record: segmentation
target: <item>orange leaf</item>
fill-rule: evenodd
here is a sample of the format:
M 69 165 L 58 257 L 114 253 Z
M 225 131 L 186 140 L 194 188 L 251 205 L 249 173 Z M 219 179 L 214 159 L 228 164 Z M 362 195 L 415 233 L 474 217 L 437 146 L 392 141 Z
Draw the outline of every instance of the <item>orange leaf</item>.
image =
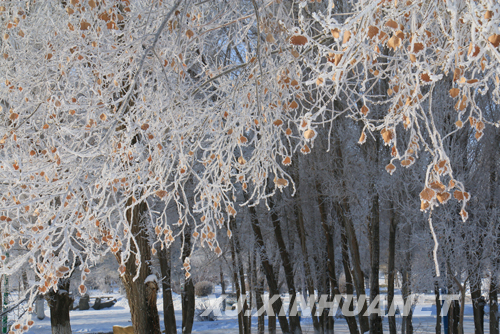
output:
M 438 201 L 443 204 L 447 202 L 450 197 L 450 194 L 448 192 L 444 192 L 442 193 L 438 193 L 437 196 Z
M 310 129 L 304 132 L 304 137 L 309 140 L 310 139 L 314 138 L 316 134 L 314 130 Z
M 236 211 L 233 207 L 229 205 L 227 208 L 227 211 L 229 215 L 234 216 L 236 215 Z
M 460 201 L 463 200 L 464 200 L 464 192 L 458 191 L 460 190 L 455 190 L 454 193 L 454 198 Z
M 299 35 L 295 35 L 290 38 L 290 43 L 293 45 L 303 45 L 307 44 L 308 40 L 306 36 Z
M 301 147 L 301 151 L 303 154 L 307 154 L 310 153 L 310 149 L 306 143 L 302 149 Z
M 386 22 L 385 26 L 389 27 L 393 29 L 398 29 L 399 27 L 398 23 L 397 22 L 393 20 L 390 20 Z
M 364 144 L 366 141 L 366 136 L 364 131 L 363 131 L 358 141 L 358 144 Z
M 450 89 L 449 93 L 452 98 L 454 98 L 458 96 L 460 91 L 458 88 L 454 88 Z
M 368 106 L 367 108 L 366 105 L 362 105 L 364 106 L 361 108 L 361 111 L 365 117 L 368 113 L 369 111 L 369 110 Z
M 393 173 L 396 169 L 396 167 L 391 163 L 389 164 L 385 167 L 385 168 L 387 172 L 391 175 L 393 174 Z
M 435 191 L 427 187 L 425 188 L 424 188 L 420 194 L 420 198 L 425 201 L 430 201 L 434 198 L 436 194 Z
M 441 192 L 445 190 L 446 188 L 442 183 L 438 181 L 435 181 L 430 184 L 430 186 L 431 188 L 438 191 L 442 191 Z
M 392 50 L 396 50 L 401 44 L 401 40 L 398 36 L 394 35 L 388 40 L 387 44 L 388 46 L 389 47 L 394 49 Z
M 387 144 L 390 143 L 393 138 L 393 134 L 392 130 L 388 129 L 383 129 L 382 131 L 381 129 L 381 134 L 385 143 Z
M 343 37 L 343 41 L 342 43 L 344 44 L 348 42 L 350 40 L 351 36 L 351 32 L 349 31 L 345 31 Z
M 338 39 L 340 36 L 340 30 L 337 28 L 333 28 L 335 29 L 331 29 L 331 33 L 334 38 Z
M 163 198 L 167 196 L 168 192 L 164 190 L 158 190 L 154 193 L 160 198 Z
M 368 36 L 369 38 L 373 38 L 375 36 L 379 33 L 379 28 L 375 26 L 370 26 L 368 30 Z
M 428 73 L 422 73 L 421 76 L 420 75 L 422 81 L 426 82 L 430 82 L 432 81 Z
M 92 25 L 84 20 L 82 20 L 80 24 L 80 30 L 88 30 L 90 27 Z
M 488 40 L 495 48 L 499 46 L 500 44 L 500 35 L 496 34 L 492 34 L 488 39 Z
M 281 188 L 282 187 L 286 187 L 288 185 L 288 181 L 286 179 L 278 178 L 279 179 L 275 179 L 274 181 L 277 186 Z

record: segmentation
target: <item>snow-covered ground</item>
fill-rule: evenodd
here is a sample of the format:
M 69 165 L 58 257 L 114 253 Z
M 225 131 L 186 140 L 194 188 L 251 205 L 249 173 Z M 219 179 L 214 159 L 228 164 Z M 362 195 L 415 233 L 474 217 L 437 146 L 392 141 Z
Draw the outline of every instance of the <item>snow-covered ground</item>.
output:
M 131 326 L 131 321 L 128 303 L 126 297 L 118 294 L 105 294 L 114 296 L 118 301 L 113 307 L 97 311 L 92 309 L 85 311 L 76 310 L 70 312 L 71 325 L 73 333 L 111 333 L 113 325 L 126 326 Z M 238 333 L 238 323 L 236 314 L 224 314 L 215 321 L 195 321 L 193 329 L 193 332 L 208 334 L 225 333 L 234 334 Z M 413 318 L 414 334 L 420 333 L 425 334 L 435 333 L 435 306 L 430 303 L 423 305 L 422 311 L 431 311 L 431 316 L 420 317 L 416 316 Z M 33 314 L 34 325 L 28 333 L 31 334 L 51 334 L 50 321 L 50 312 L 46 306 L 46 316 L 44 320 L 38 320 Z M 464 327 L 464 333 L 474 333 L 473 323 L 472 310 L 472 305 L 466 305 Z M 180 333 L 181 319 L 181 300 L 180 295 L 174 294 L 174 306 L 176 311 L 177 327 L 178 332 Z M 347 325 L 344 319 L 339 318 L 335 320 L 335 333 L 342 334 L 349 334 Z M 301 319 L 301 323 L 304 333 L 312 333 L 312 319 L 305 317 Z M 160 313 L 161 325 L 163 330 L 163 314 L 162 297 L 160 294 L 157 303 Z M 252 318 L 252 324 L 256 332 L 257 324 L 257 319 L 254 315 Z M 489 333 L 488 328 L 488 318 L 485 316 L 485 333 Z M 384 330 L 388 331 L 388 327 L 387 318 L 384 318 Z M 98 291 L 91 291 L 90 295 L 103 295 Z M 401 317 L 397 316 L 398 328 L 401 322 Z M 287 298 L 285 298 L 285 307 L 288 307 L 287 302 Z M 266 328 L 267 326 L 267 316 L 266 318 Z M 217 294 L 218 289 L 214 290 Z M 277 327 L 279 330 L 279 323 Z

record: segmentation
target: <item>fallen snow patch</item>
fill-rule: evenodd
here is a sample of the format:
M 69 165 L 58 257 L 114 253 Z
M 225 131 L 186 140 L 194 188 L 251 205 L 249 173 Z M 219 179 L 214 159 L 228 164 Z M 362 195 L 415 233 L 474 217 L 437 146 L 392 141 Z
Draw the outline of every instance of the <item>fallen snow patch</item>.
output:
M 145 279 L 144 284 L 146 284 L 150 282 L 154 282 L 154 283 L 158 284 L 157 276 L 153 274 L 150 275 Z

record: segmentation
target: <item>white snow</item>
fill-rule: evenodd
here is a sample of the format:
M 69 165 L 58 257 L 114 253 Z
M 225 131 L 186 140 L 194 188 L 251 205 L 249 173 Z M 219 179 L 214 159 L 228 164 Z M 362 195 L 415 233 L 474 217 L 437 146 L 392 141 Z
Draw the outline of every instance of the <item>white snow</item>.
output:
M 144 284 L 146 284 L 150 282 L 154 282 L 154 283 L 158 284 L 158 280 L 156 275 L 152 274 L 150 275 L 145 279 Z
M 111 333 L 113 325 L 126 326 L 131 326 L 131 320 L 128 302 L 125 296 L 115 293 L 106 295 L 115 297 L 118 301 L 113 307 L 95 311 L 92 308 L 86 311 L 75 310 L 70 312 L 71 325 L 73 333 Z M 218 317 L 216 321 L 194 321 L 193 332 L 207 334 L 225 333 L 232 334 L 238 334 L 238 324 L 236 312 L 229 312 Z M 435 333 L 435 320 L 436 309 L 432 303 L 422 304 L 422 311 L 430 312 L 431 316 L 419 317 L 415 315 L 413 319 L 414 333 L 425 334 Z M 47 317 L 42 321 L 33 316 L 35 323 L 27 334 L 51 334 L 50 319 L 50 312 L 46 305 L 45 313 Z M 182 323 L 181 296 L 173 292 L 173 301 L 175 310 L 177 330 L 180 334 Z M 474 328 L 472 310 L 472 305 L 466 305 L 464 327 L 464 333 L 474 333 Z M 335 320 L 335 334 L 348 334 L 349 332 L 345 319 L 339 318 Z M 301 326 L 305 332 L 312 333 L 312 318 L 301 318 Z M 161 328 L 164 329 L 163 318 L 163 305 L 161 292 L 158 296 L 157 305 L 160 315 Z M 252 331 L 256 333 L 257 325 L 257 317 L 252 315 Z M 486 310 L 484 333 L 488 333 L 488 311 Z M 388 331 L 387 317 L 383 317 L 384 331 Z M 90 294 L 95 296 L 102 295 L 101 291 L 91 291 Z M 284 308 L 288 308 L 289 298 L 285 295 Z M 396 316 L 398 329 L 401 325 L 401 316 Z M 267 330 L 267 316 L 266 318 L 266 332 Z M 198 301 L 203 302 L 202 297 Z M 279 334 L 279 324 L 277 326 Z

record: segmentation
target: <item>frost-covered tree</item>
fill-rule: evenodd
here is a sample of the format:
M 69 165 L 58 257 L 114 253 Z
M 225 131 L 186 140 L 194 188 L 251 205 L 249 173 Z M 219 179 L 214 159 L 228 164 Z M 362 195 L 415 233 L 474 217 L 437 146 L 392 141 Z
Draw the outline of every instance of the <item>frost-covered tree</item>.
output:
M 309 154 L 315 142 L 331 140 L 319 130 L 331 127 L 338 116 L 346 116 L 362 124 L 360 144 L 378 135 L 393 154 L 385 169 L 392 175 L 398 160 L 403 168 L 414 165 L 422 150 L 430 152 L 421 196 L 421 210 L 430 210 L 454 197 L 463 221 L 468 217 L 466 206 L 470 196 L 460 179 L 455 176 L 445 140 L 463 128 L 468 118 L 476 139 L 480 140 L 488 124 L 498 125 L 498 120 L 487 118 L 477 102 L 479 96 L 488 93 L 494 103 L 500 102 L 500 5 L 492 0 L 425 1 L 286 1 L 236 0 L 220 2 L 116 0 L 16 1 L 0 3 L 0 99 L 0 224 L 3 255 L 16 243 L 27 250 L 3 264 L 1 273 L 11 274 L 29 263 L 41 280 L 30 292 L 45 293 L 73 271 L 76 264 L 82 269 L 80 292 L 85 293 L 85 280 L 93 263 L 108 252 L 115 254 L 130 301 L 135 332 L 159 332 L 158 316 L 145 280 L 152 271 L 145 265 L 158 244 L 168 248 L 176 238 L 192 237 L 219 255 L 217 231 L 239 212 L 239 205 L 255 205 L 294 182 L 286 170 L 296 153 Z M 455 102 L 452 128 L 440 128 L 435 121 L 440 111 L 434 107 L 437 87 L 452 77 L 449 93 Z M 153 200 L 177 207 L 176 219 L 169 220 L 165 213 L 152 210 Z M 245 203 L 236 203 L 239 192 L 249 189 Z M 184 185 L 192 181 L 193 197 L 188 200 Z M 16 323 L 12 330 L 24 331 L 31 322 Z M 185 275 L 189 278 L 190 258 L 184 258 Z M 380 91 L 380 81 L 387 81 L 387 90 Z M 343 100 L 342 108 L 335 107 L 336 100 Z M 159 238 L 150 242 L 151 232 Z

